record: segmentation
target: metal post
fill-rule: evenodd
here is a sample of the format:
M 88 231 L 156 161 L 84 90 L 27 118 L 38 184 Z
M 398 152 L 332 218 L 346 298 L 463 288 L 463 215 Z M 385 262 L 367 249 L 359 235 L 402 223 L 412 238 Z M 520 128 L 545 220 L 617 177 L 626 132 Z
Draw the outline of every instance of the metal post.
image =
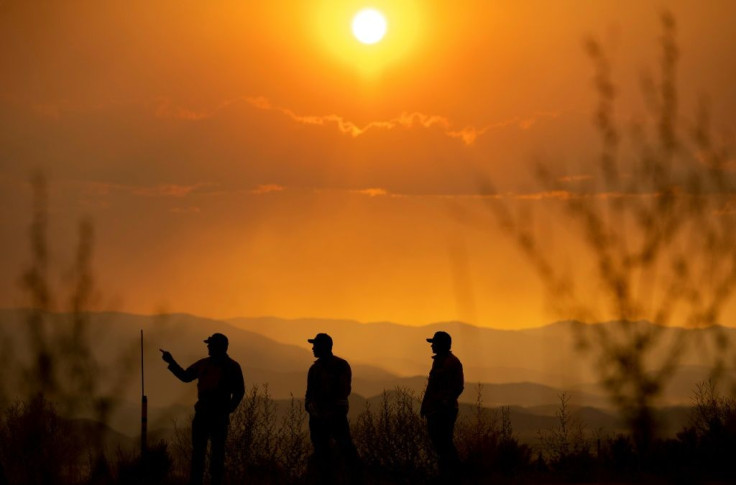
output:
M 141 330 L 141 392 L 142 396 L 141 409 L 141 453 L 142 457 L 146 453 L 147 447 L 147 396 L 145 395 L 144 376 L 144 366 L 143 343 L 143 330 Z

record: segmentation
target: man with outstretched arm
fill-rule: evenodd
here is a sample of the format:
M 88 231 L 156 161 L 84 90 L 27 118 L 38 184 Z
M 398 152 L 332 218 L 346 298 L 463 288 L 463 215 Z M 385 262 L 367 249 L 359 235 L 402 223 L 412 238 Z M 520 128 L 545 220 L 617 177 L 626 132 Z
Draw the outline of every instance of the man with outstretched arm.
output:
M 205 455 L 208 439 L 210 443 L 210 484 L 219 485 L 223 482 L 224 468 L 224 454 L 230 414 L 237 408 L 244 395 L 244 379 L 240 365 L 227 355 L 228 341 L 226 336 L 220 333 L 215 333 L 204 341 L 207 345 L 209 357 L 204 358 L 184 369 L 176 362 L 170 353 L 161 349 L 163 360 L 168 364 L 168 369 L 178 378 L 184 382 L 197 380 L 198 400 L 195 406 L 195 413 L 192 423 L 192 457 L 190 479 L 190 485 L 201 485 L 203 482 Z

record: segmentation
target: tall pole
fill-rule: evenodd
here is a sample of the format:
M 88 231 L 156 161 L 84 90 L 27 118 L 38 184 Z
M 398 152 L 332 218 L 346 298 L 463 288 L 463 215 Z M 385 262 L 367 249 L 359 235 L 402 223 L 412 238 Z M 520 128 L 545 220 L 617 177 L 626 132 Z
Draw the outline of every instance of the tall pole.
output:
M 147 398 L 145 394 L 144 377 L 143 330 L 141 329 L 140 337 L 141 357 L 141 393 L 142 397 L 141 408 L 141 455 L 145 455 L 147 448 Z

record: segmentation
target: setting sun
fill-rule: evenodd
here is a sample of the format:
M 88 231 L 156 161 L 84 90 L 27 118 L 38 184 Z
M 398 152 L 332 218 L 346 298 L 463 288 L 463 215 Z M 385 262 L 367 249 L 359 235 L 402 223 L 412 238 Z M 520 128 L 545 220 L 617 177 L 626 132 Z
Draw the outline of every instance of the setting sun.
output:
M 417 55 L 421 50 L 421 45 L 429 39 L 422 34 L 429 25 L 434 24 L 430 10 L 425 3 L 415 0 L 371 0 L 371 4 L 366 4 L 366 0 L 347 0 L 340 2 L 329 0 L 316 1 L 311 17 L 311 26 L 313 37 L 318 47 L 317 52 L 321 52 L 366 79 L 376 79 L 380 74 L 398 63 L 419 62 Z
M 368 8 L 358 12 L 353 19 L 352 26 L 352 30 L 355 37 L 361 42 L 365 44 L 374 44 L 383 39 L 387 29 L 387 23 L 385 18 L 382 13 L 374 9 Z

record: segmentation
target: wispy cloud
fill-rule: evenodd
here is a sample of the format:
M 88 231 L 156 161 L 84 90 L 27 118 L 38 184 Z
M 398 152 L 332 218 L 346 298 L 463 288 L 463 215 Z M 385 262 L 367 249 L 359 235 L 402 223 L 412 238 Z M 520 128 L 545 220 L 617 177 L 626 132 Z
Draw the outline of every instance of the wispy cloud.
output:
M 201 183 L 189 185 L 175 184 L 162 184 L 146 186 L 141 186 L 120 184 L 101 182 L 84 182 L 82 189 L 87 195 L 98 196 L 103 196 L 115 193 L 122 193 L 142 197 L 164 197 L 183 198 L 202 189 L 212 185 L 205 183 Z
M 188 215 L 196 215 L 202 213 L 202 209 L 199 207 L 194 206 L 190 207 L 177 207 L 170 209 L 170 212 L 177 214 Z
M 464 200 L 495 200 L 518 201 L 563 201 L 579 199 L 596 199 L 601 200 L 623 198 L 656 198 L 661 194 L 653 193 L 598 192 L 577 192 L 565 190 L 551 190 L 549 191 L 543 191 L 519 193 L 512 192 L 500 193 L 463 193 L 409 194 L 390 194 L 395 197 L 421 197 L 453 199 Z
M 151 197 L 184 197 L 204 186 L 205 184 L 186 185 L 170 184 L 163 184 L 150 187 L 134 187 L 129 190 L 135 195 Z
M 389 195 L 389 193 L 386 189 L 380 188 L 368 188 L 364 189 L 351 191 L 358 194 L 370 196 L 370 197 L 385 196 Z
M 417 127 L 427 129 L 440 129 L 446 136 L 459 139 L 467 145 L 473 144 L 478 137 L 495 128 L 502 128 L 514 126 L 523 129 L 528 129 L 541 119 L 547 119 L 556 118 L 559 114 L 551 112 L 540 112 L 526 118 L 515 118 L 511 120 L 486 125 L 482 127 L 469 126 L 462 128 L 456 128 L 448 118 L 440 115 L 431 115 L 418 112 L 402 113 L 398 116 L 387 120 L 372 121 L 361 126 L 336 114 L 318 115 L 300 115 L 290 109 L 273 105 L 266 97 L 253 97 L 244 99 L 256 108 L 280 112 L 292 120 L 299 123 L 323 126 L 328 125 L 334 125 L 341 133 L 356 137 L 360 136 L 372 130 L 390 130 L 398 128 L 410 129 Z
M 208 110 L 198 111 L 173 104 L 170 100 L 162 98 L 156 101 L 155 115 L 159 118 L 171 118 L 190 121 L 196 121 L 212 117 L 216 112 L 232 103 L 222 104 L 212 110 Z
M 263 184 L 265 185 L 260 185 L 253 189 L 247 192 L 254 194 L 264 194 L 276 192 L 281 192 L 285 190 L 285 187 L 277 184 Z
M 588 181 L 593 179 L 593 175 L 581 174 L 579 175 L 572 175 L 560 177 L 556 180 L 563 183 L 570 183 Z
M 359 137 L 371 131 L 402 129 L 436 129 L 448 137 L 461 140 L 465 145 L 471 145 L 481 136 L 494 129 L 513 127 L 525 130 L 530 128 L 542 119 L 555 119 L 559 114 L 552 112 L 540 112 L 524 117 L 519 117 L 478 127 L 474 126 L 458 127 L 446 116 L 416 112 L 405 112 L 389 119 L 371 121 L 361 125 L 338 114 L 326 114 L 316 115 L 300 114 L 289 108 L 274 104 L 267 97 L 257 96 L 255 97 L 242 97 L 223 102 L 213 108 L 199 111 L 174 105 L 168 100 L 160 99 L 156 108 L 156 116 L 191 121 L 196 121 L 213 117 L 218 112 L 235 104 L 243 102 L 259 110 L 277 112 L 294 122 L 307 125 L 333 128 L 342 134 L 354 137 Z
M 731 216 L 736 215 L 736 197 L 729 197 L 722 205 L 721 207 L 715 211 L 715 215 L 722 216 Z
M 87 197 L 102 197 L 117 194 L 123 194 L 136 197 L 157 198 L 185 198 L 192 195 L 218 196 L 232 194 L 261 195 L 286 191 L 287 187 L 277 184 L 262 184 L 251 188 L 225 189 L 213 183 L 200 183 L 187 185 L 183 184 L 130 185 L 101 182 L 73 182 L 74 186 Z M 190 208 L 185 210 L 189 212 Z
M 208 196 L 226 196 L 233 195 L 262 196 L 268 194 L 288 193 L 297 194 L 311 193 L 318 194 L 353 194 L 370 198 L 381 197 L 397 199 L 402 198 L 464 200 L 498 200 L 528 202 L 583 200 L 605 200 L 627 198 L 654 199 L 662 195 L 655 192 L 607 192 L 564 190 L 550 190 L 523 192 L 499 192 L 487 193 L 457 192 L 413 193 L 400 191 L 396 192 L 380 187 L 368 187 L 360 189 L 348 188 L 290 187 L 274 183 L 258 185 L 252 188 L 226 189 L 211 183 L 203 183 L 187 185 L 179 184 L 162 184 L 147 186 L 140 186 L 95 182 L 83 182 L 81 186 L 75 183 L 87 202 L 102 203 L 108 195 L 121 194 L 137 197 L 183 199 L 194 194 Z M 720 215 L 732 214 L 736 213 L 736 196 L 731 196 L 716 213 Z M 202 211 L 197 205 L 174 207 L 171 211 L 177 213 L 195 214 Z M 722 198 L 725 194 L 713 194 Z M 683 197 L 691 194 L 682 193 Z
M 548 111 L 542 111 L 480 126 L 471 125 L 460 127 L 449 118 L 441 115 L 418 112 L 404 112 L 390 119 L 376 120 L 361 124 L 337 114 L 301 114 L 289 108 L 277 105 L 264 96 L 240 97 L 224 101 L 212 107 L 199 109 L 182 106 L 167 98 L 157 98 L 150 102 L 143 103 L 147 109 L 152 109 L 157 118 L 195 122 L 213 118 L 220 112 L 240 104 L 245 104 L 259 110 L 277 112 L 295 123 L 335 129 L 342 134 L 356 138 L 370 132 L 400 129 L 415 129 L 436 130 L 445 136 L 459 140 L 466 145 L 472 145 L 477 139 L 493 130 L 513 127 L 523 130 L 528 130 L 542 120 L 558 118 L 559 113 Z M 31 110 L 42 118 L 59 121 L 65 112 L 72 111 L 98 110 L 108 106 L 113 106 L 121 104 L 117 102 L 92 105 L 73 105 L 67 101 L 63 100 L 58 102 L 37 103 L 30 106 Z
M 546 191 L 533 193 L 523 194 L 514 194 L 511 198 L 518 200 L 547 200 L 551 199 L 556 200 L 567 200 L 578 197 L 580 196 L 578 194 L 574 194 L 568 191 L 560 190 L 554 191 Z
M 555 190 L 551 191 L 544 191 L 518 194 L 506 194 L 504 198 L 519 200 L 561 200 L 584 199 L 597 199 L 601 200 L 612 199 L 635 198 L 647 199 L 661 197 L 660 193 L 643 192 L 639 193 L 633 192 L 578 192 L 563 190 Z
M 701 164 L 711 169 L 717 169 L 731 171 L 736 171 L 736 159 L 730 154 L 723 151 L 710 150 L 708 151 L 701 150 L 695 153 L 695 159 Z
M 295 122 L 309 125 L 328 126 L 335 126 L 339 132 L 355 137 L 360 136 L 371 130 L 388 130 L 396 128 L 411 128 L 416 126 L 426 128 L 438 127 L 447 132 L 452 124 L 445 118 L 437 115 L 428 115 L 420 113 L 403 113 L 397 117 L 387 120 L 373 121 L 361 126 L 336 114 L 318 115 L 300 115 L 287 108 L 275 106 L 265 97 L 244 98 L 248 103 L 257 108 L 263 110 L 279 112 Z

